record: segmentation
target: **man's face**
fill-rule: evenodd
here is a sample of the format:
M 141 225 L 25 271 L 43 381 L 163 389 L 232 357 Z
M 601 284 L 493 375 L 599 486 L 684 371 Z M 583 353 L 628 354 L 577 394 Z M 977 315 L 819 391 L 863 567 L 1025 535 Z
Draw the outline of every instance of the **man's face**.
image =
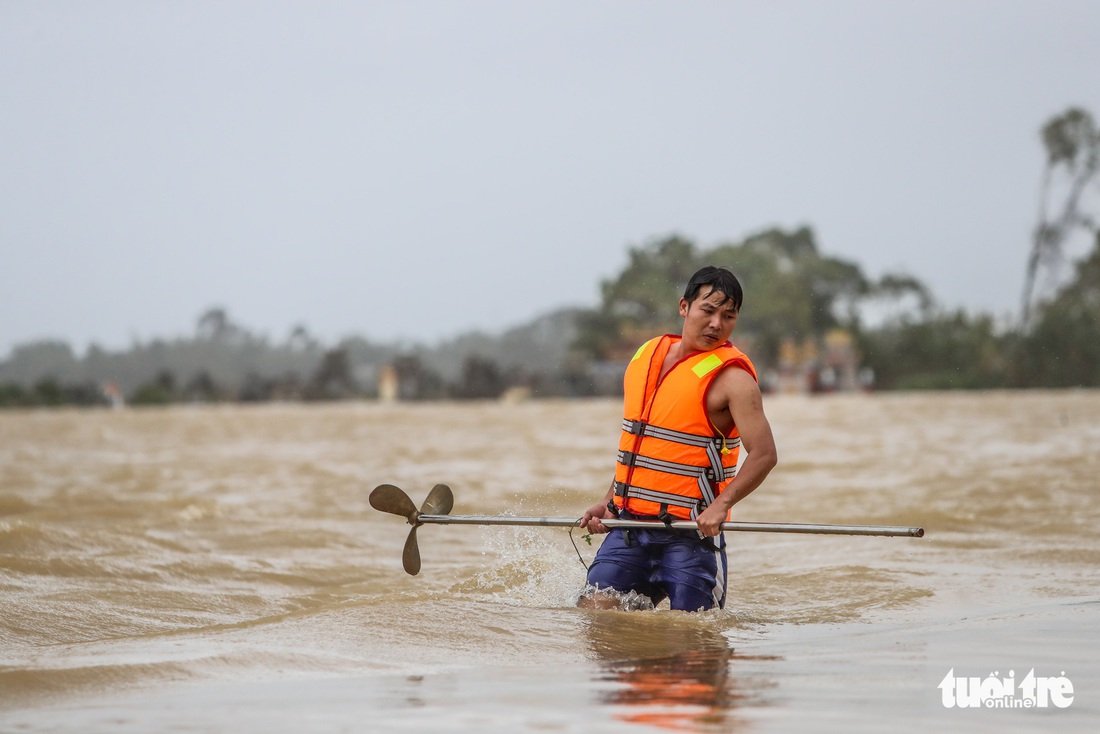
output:
M 709 351 L 725 343 L 736 324 L 738 313 L 732 300 L 723 293 L 705 285 L 700 296 L 690 303 L 685 299 L 680 299 L 680 314 L 684 319 L 682 336 L 684 345 L 694 351 Z

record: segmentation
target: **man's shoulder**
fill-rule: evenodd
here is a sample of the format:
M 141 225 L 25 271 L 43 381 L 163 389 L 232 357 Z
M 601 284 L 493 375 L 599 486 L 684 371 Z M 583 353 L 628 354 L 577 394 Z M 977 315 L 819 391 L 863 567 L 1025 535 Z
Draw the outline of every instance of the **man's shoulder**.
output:
M 723 372 L 731 368 L 738 368 L 747 373 L 756 381 L 757 375 L 755 366 L 747 354 L 728 341 L 713 351 L 720 354 L 723 361 Z
M 715 382 L 735 388 L 739 387 L 748 388 L 758 388 L 758 381 L 756 373 L 751 363 L 746 359 L 737 359 L 726 362 L 721 368 L 715 378 Z

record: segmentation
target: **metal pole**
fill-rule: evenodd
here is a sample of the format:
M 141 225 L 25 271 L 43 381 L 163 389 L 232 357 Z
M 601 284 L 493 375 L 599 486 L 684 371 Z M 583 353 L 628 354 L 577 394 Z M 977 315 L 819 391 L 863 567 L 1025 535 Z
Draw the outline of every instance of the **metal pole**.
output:
M 925 530 L 921 527 L 783 523 L 742 522 L 725 522 L 721 528 L 725 531 L 818 534 L 884 536 L 922 538 Z M 446 515 L 420 514 L 417 518 L 418 523 L 427 524 L 578 527 L 579 518 L 506 516 Z M 682 530 L 697 530 L 697 524 L 693 521 L 676 521 L 667 526 L 659 522 L 638 520 L 606 519 L 602 523 L 609 528 L 668 528 Z

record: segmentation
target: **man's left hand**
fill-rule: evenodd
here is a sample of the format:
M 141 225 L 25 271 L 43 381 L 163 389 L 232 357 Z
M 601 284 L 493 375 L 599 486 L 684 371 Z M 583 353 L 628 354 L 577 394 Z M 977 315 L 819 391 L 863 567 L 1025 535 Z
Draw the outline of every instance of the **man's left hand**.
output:
M 715 505 L 711 505 L 695 519 L 699 530 L 706 537 L 715 537 L 721 532 L 722 524 L 727 518 L 727 511 Z

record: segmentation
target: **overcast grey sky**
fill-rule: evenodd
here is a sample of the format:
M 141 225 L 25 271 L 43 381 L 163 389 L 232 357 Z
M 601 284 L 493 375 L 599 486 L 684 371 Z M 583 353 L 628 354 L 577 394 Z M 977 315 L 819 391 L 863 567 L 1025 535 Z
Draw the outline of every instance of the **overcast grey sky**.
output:
M 299 322 L 327 341 L 351 334 L 426 343 L 470 329 L 500 330 L 560 306 L 596 304 L 599 281 L 624 267 L 628 247 L 677 232 L 707 247 L 770 227 L 812 226 L 825 253 L 857 261 L 871 277 L 899 269 L 925 280 L 941 303 L 1006 315 L 1017 309 L 1043 160 L 1038 128 L 1073 104 L 1100 114 L 1100 2 L 1093 0 L 674 2 L 365 2 L 57 2 L 0 0 L 0 360 L 14 345 L 45 337 L 124 348 L 134 338 L 188 335 L 205 308 L 223 305 L 234 319 L 279 341 Z

